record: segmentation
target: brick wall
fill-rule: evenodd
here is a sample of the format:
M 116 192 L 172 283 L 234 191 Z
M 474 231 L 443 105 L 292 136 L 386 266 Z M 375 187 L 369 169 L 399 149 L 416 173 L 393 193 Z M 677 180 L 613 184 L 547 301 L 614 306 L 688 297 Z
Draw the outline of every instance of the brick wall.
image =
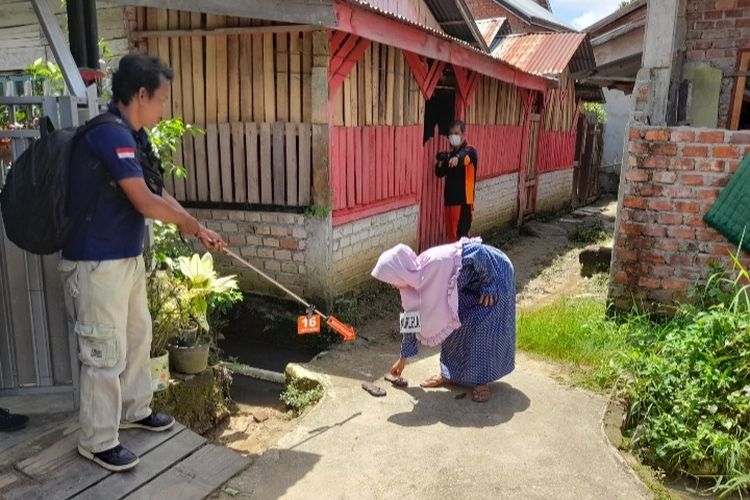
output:
M 304 293 L 306 281 L 306 248 L 308 236 L 305 216 L 298 214 L 267 212 L 255 212 L 232 210 L 208 210 L 194 209 L 190 212 L 195 216 L 207 227 L 220 233 L 228 243 L 230 249 L 236 252 L 269 275 L 297 293 Z M 279 291 L 251 270 L 246 268 L 226 257 L 218 257 L 216 264 L 220 271 L 237 275 L 243 290 L 266 294 L 278 295 Z
M 538 183 L 536 206 L 536 213 L 552 212 L 566 208 L 570 208 L 572 196 L 573 178 L 573 169 L 564 169 L 538 175 Z
M 516 216 L 518 200 L 518 173 L 505 175 L 478 182 L 476 189 L 476 200 L 472 233 L 477 234 L 511 224 Z
M 338 293 L 350 290 L 370 279 L 370 273 L 380 254 L 400 242 L 417 249 L 419 205 L 414 205 L 335 227 L 333 231 L 333 245 L 334 291 Z
M 740 50 L 750 48 L 750 0 L 689 0 L 687 6 L 687 24 L 685 62 L 709 63 L 713 66 L 723 71 L 725 76 L 737 70 L 738 54 Z M 719 127 L 726 127 L 734 82 L 735 78 L 725 77 L 722 82 L 719 115 Z
M 707 274 L 711 262 L 723 261 L 729 266 L 728 251 L 737 251 L 722 235 L 705 225 L 702 219 L 731 175 L 738 167 L 742 156 L 750 152 L 750 133 L 688 128 L 660 128 L 636 126 L 629 129 L 629 144 L 623 168 L 623 178 L 618 206 L 618 218 L 611 274 L 610 299 L 620 308 L 632 307 L 633 301 L 666 304 L 683 299 L 690 286 Z

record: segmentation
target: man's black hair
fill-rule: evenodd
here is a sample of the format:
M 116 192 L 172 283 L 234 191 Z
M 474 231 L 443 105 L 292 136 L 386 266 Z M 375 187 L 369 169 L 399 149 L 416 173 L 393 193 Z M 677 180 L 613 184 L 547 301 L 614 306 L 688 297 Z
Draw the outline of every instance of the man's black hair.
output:
M 118 68 L 114 73 L 112 79 L 112 91 L 114 101 L 127 105 L 136 94 L 144 87 L 149 96 L 153 96 L 154 92 L 161 86 L 163 78 L 170 82 L 173 78 L 173 71 L 157 57 L 139 53 L 126 55 L 121 58 Z
M 460 120 L 456 120 L 452 122 L 452 123 L 449 130 L 451 130 L 458 127 L 462 134 L 466 132 L 466 125 L 464 121 Z

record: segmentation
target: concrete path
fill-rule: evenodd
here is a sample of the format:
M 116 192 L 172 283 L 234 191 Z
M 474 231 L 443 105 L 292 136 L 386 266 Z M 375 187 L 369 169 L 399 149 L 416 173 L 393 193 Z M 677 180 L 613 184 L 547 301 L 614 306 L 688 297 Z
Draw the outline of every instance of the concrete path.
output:
M 327 374 L 330 387 L 324 400 L 299 422 L 298 427 L 255 461 L 252 467 L 226 485 L 232 495 L 223 494 L 221 498 L 356 499 L 638 499 L 651 497 L 604 438 L 600 422 L 606 400 L 581 390 L 560 385 L 549 377 L 547 365 L 519 356 L 517 371 L 492 386 L 493 398 L 488 404 L 474 404 L 463 388 L 426 390 L 416 387 L 419 381 L 437 372 L 438 355 L 434 351 L 406 367 L 405 374 L 412 386 L 402 391 L 379 381 L 389 394 L 380 400 L 367 395 L 360 387 L 363 380 L 374 380 L 388 369 L 398 351 L 395 342 L 372 347 L 348 346 L 311 363 L 310 369 Z

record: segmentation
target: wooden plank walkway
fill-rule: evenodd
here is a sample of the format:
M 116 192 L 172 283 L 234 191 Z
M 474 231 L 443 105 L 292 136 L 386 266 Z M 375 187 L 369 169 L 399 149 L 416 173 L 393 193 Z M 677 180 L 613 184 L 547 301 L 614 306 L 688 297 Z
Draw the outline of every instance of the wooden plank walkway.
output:
M 127 430 L 120 433 L 121 443 L 140 457 L 140 463 L 133 471 L 113 474 L 80 457 L 77 452 L 78 431 L 62 436 L 51 445 L 29 457 L 14 464 L 13 469 L 0 471 L 0 498 L 10 500 L 20 499 L 75 500 L 176 498 L 188 500 L 205 498 L 236 474 L 249 465 L 249 460 L 226 448 L 207 443 L 205 439 L 178 423 L 172 430 L 162 433 L 155 433 L 139 430 Z

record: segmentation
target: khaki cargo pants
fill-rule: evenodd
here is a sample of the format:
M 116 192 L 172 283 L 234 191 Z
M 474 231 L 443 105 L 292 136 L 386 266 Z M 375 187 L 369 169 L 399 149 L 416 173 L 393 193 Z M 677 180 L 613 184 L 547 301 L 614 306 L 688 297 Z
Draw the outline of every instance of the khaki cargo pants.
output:
M 102 261 L 61 261 L 59 267 L 64 283 L 66 307 L 70 326 L 77 338 L 81 363 L 80 380 L 80 420 L 81 431 L 79 444 L 88 451 L 97 453 L 119 445 L 118 430 L 120 421 L 134 422 L 149 416 L 152 396 L 149 358 L 152 329 L 147 303 L 144 261 L 142 257 L 125 259 Z

